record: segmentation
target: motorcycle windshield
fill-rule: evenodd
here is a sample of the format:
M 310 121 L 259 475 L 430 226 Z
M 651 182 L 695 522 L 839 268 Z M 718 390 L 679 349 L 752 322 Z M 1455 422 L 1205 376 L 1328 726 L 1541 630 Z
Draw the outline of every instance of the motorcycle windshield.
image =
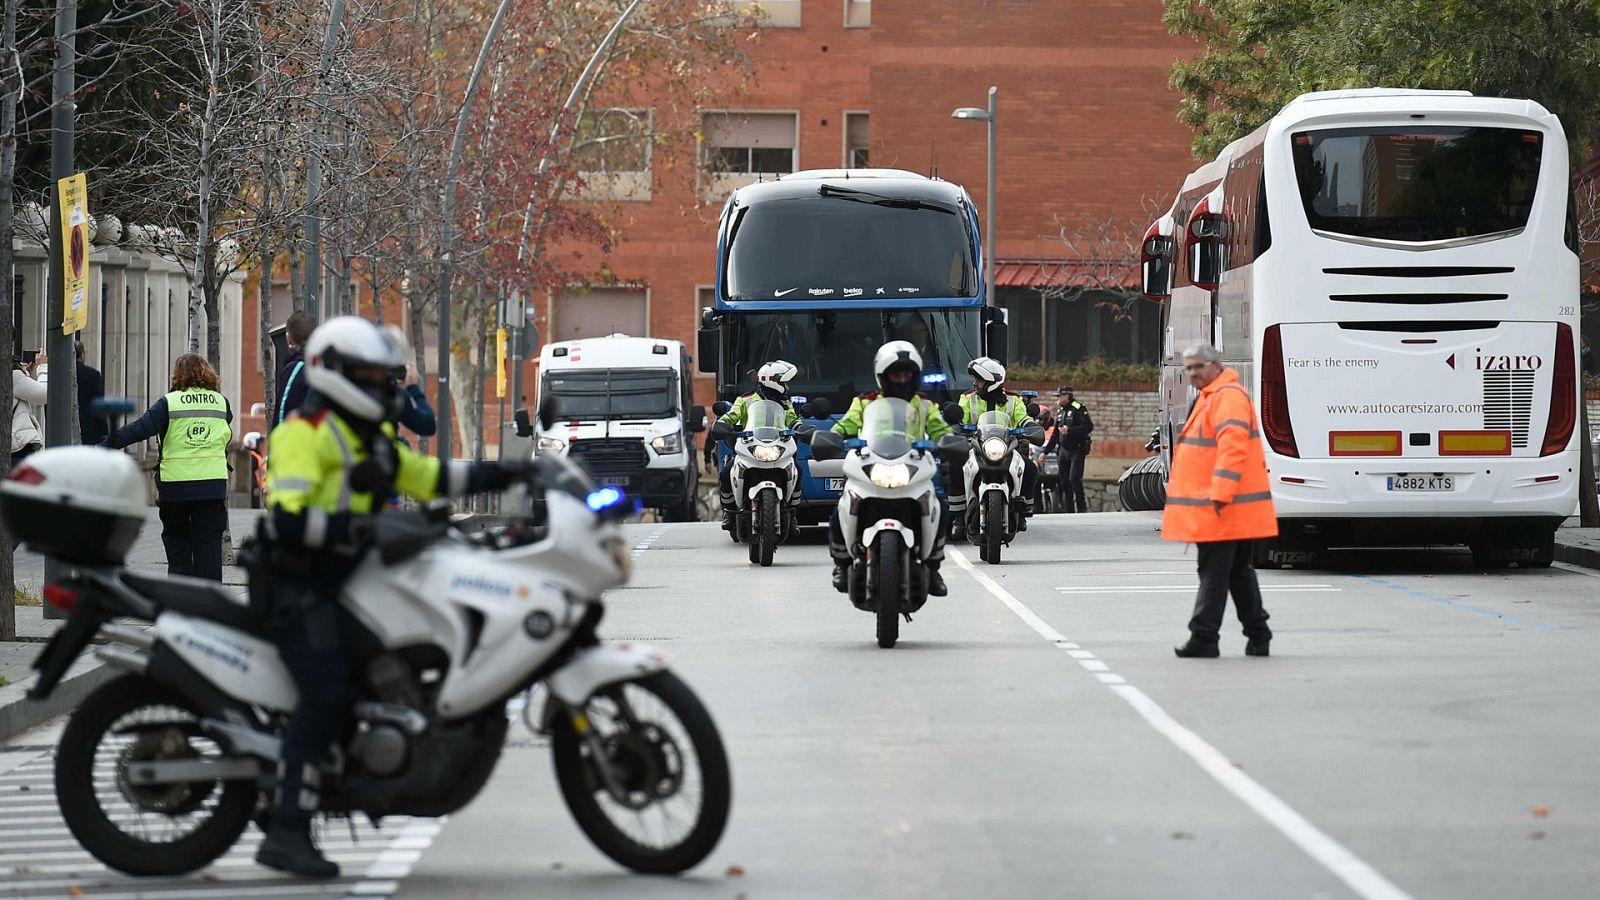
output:
M 911 440 L 909 436 L 909 424 L 911 409 L 908 402 L 900 399 L 881 397 L 868 404 L 864 413 L 860 437 L 866 441 L 871 452 L 879 457 L 894 458 L 908 454 L 911 449 Z
M 977 432 L 981 440 L 991 437 L 1007 438 L 1011 429 L 1009 417 L 1002 411 L 992 410 L 980 414 L 977 421 Z
M 782 404 L 769 400 L 758 400 L 751 403 L 747 409 L 746 428 L 755 440 L 765 442 L 778 440 L 780 432 L 786 427 L 786 409 Z

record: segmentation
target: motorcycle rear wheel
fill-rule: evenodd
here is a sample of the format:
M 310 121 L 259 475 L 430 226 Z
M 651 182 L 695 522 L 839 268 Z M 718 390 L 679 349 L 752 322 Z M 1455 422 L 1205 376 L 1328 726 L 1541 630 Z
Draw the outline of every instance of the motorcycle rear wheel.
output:
M 715 848 L 725 828 L 731 803 L 731 781 L 725 749 L 712 718 L 692 690 L 672 673 L 662 671 L 641 680 L 608 686 L 591 698 L 583 709 L 587 727 L 598 731 L 611 770 L 622 781 L 631 806 L 617 801 L 605 786 L 589 743 L 577 731 L 570 715 L 557 715 L 553 723 L 552 743 L 554 770 L 565 802 L 583 832 L 600 851 L 627 869 L 646 874 L 677 874 L 698 864 Z M 681 835 L 654 842 L 645 816 L 652 811 L 661 812 L 661 834 L 686 821 L 689 825 Z M 681 799 L 698 800 L 681 820 L 666 811 L 666 804 Z M 687 764 L 694 762 L 698 777 L 692 785 Z M 621 823 L 638 827 L 640 834 L 629 833 Z
M 176 691 L 139 676 L 125 676 L 100 687 L 80 704 L 65 728 L 56 754 L 55 779 L 59 806 L 70 832 L 91 855 L 109 867 L 136 876 L 176 876 L 200 869 L 226 853 L 244 832 L 256 807 L 258 792 L 253 779 L 150 786 L 129 785 L 126 780 L 127 770 L 141 760 L 226 757 L 227 753 L 197 728 L 202 714 Z
M 893 648 L 897 644 L 901 599 L 905 588 L 903 574 L 905 566 L 902 557 L 905 549 L 896 533 L 884 532 L 875 539 L 873 552 L 874 582 L 873 598 L 876 604 L 876 634 L 878 646 L 885 649 Z

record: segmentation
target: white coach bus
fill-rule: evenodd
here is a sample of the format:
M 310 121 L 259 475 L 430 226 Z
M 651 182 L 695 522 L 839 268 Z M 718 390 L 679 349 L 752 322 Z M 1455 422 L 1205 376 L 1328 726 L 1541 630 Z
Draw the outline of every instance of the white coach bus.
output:
M 1579 258 L 1571 202 L 1567 143 L 1557 118 L 1532 101 L 1477 97 L 1461 92 L 1372 89 L 1307 94 L 1187 177 L 1170 211 L 1150 228 L 1142 248 L 1146 293 L 1165 306 L 1161 438 L 1168 458 L 1192 401 L 1179 354 L 1193 342 L 1211 342 L 1256 397 L 1282 537 L 1258 552 L 1258 564 L 1313 563 L 1327 545 L 1468 544 L 1481 566 L 1550 564 L 1555 528 L 1577 507 Z

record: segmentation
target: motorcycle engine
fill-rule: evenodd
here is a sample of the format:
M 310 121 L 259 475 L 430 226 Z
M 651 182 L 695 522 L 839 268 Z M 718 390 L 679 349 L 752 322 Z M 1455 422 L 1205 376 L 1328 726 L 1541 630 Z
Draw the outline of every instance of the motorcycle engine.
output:
M 369 773 L 381 777 L 396 776 L 405 769 L 408 760 L 411 740 L 399 727 L 384 723 L 368 723 L 357 735 L 351 746 L 352 753 Z

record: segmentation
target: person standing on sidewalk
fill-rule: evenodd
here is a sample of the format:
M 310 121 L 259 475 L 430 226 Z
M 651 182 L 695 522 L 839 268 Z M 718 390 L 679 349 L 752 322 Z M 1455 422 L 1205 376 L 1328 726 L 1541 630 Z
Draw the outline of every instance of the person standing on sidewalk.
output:
M 309 389 L 304 373 L 305 363 L 303 348 L 317 325 L 317 318 L 306 311 L 296 311 L 289 316 L 285 326 L 285 340 L 290 353 L 278 374 L 276 385 L 278 394 L 269 412 L 269 428 L 280 424 L 303 403 Z
M 1162 539 L 1196 543 L 1200 584 L 1186 643 L 1173 649 L 1182 658 L 1218 658 L 1218 643 L 1227 597 L 1232 593 L 1236 612 L 1247 640 L 1246 655 L 1268 657 L 1271 634 L 1252 560 L 1252 540 L 1275 537 L 1278 530 L 1254 406 L 1236 371 L 1222 365 L 1217 349 L 1207 343 L 1186 348 L 1182 357 L 1190 382 L 1200 393 L 1176 442 L 1162 527 Z
M 30 362 L 15 358 L 12 377 L 13 400 L 12 419 L 12 445 L 10 449 L 10 463 L 13 468 L 24 459 L 43 446 L 43 433 L 34 409 L 43 407 L 47 398 L 48 367 L 46 356 L 41 352 Z
M 97 445 L 107 436 L 105 417 L 93 415 L 92 404 L 104 395 L 104 385 L 102 373 L 86 363 L 86 349 L 82 341 L 75 339 L 77 400 L 80 426 L 80 443 L 87 445 Z
M 1058 409 L 1056 413 L 1054 430 L 1045 447 L 1046 452 L 1059 452 L 1057 489 L 1064 511 L 1070 513 L 1088 512 L 1083 479 L 1086 460 L 1092 447 L 1091 436 L 1094 425 L 1086 407 L 1074 398 L 1073 387 L 1063 385 L 1057 389 Z
M 169 573 L 222 581 L 222 538 L 228 524 L 226 501 L 228 474 L 227 450 L 232 438 L 232 411 L 219 389 L 219 376 L 208 361 L 192 352 L 179 357 L 174 366 L 170 392 L 154 402 L 144 415 L 110 435 L 102 445 L 117 449 L 154 437 L 159 438 L 157 492 Z

